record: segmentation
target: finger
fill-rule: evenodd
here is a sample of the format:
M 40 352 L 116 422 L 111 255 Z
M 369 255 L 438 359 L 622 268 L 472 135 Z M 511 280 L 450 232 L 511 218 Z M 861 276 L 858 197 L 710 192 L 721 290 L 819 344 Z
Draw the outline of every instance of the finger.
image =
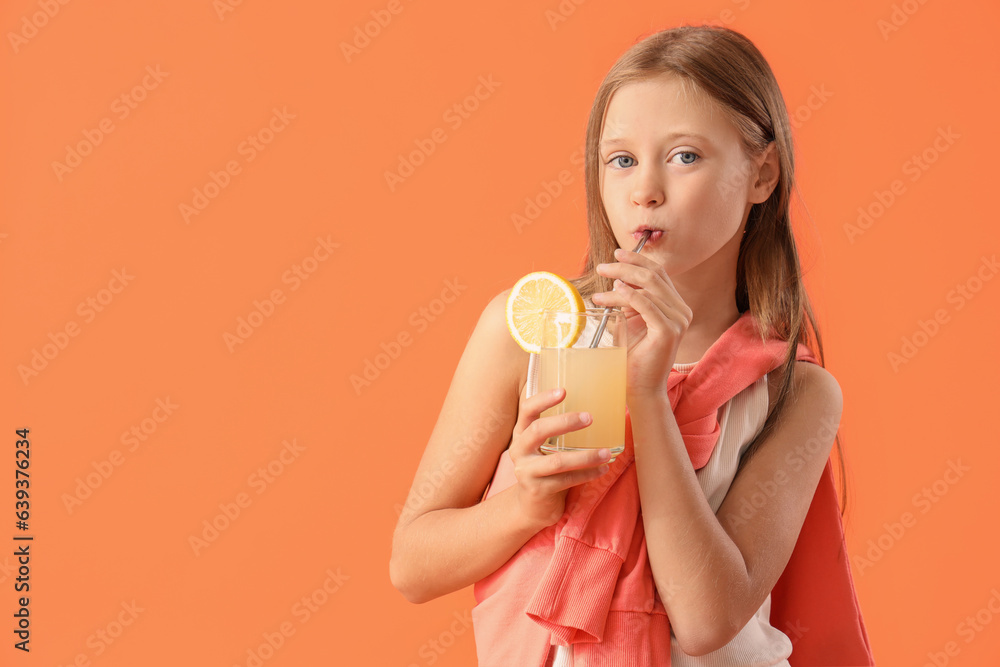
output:
M 577 485 L 596 479 L 607 473 L 609 469 L 609 465 L 605 463 L 594 467 L 570 471 L 549 476 L 542 479 L 539 484 L 539 491 L 545 494 L 554 494 Z
M 617 306 L 621 307 L 627 305 L 627 297 L 624 296 L 620 286 L 628 286 L 634 288 L 642 288 L 639 285 L 631 284 L 627 281 L 617 276 L 608 275 L 609 278 L 614 278 L 612 289 L 611 291 L 594 293 L 591 298 L 595 305 L 610 306 Z M 613 265 L 599 265 L 610 267 L 607 271 L 601 271 L 610 274 L 622 273 L 621 264 L 615 264 Z M 630 280 L 637 280 L 636 276 L 632 276 Z
M 591 299 L 595 305 L 598 305 L 602 307 L 608 306 L 612 307 L 621 306 L 621 304 L 618 300 L 613 292 L 596 292 L 591 295 Z
M 621 278 L 631 284 L 639 286 L 638 282 L 628 279 L 631 275 L 627 267 L 632 266 L 643 269 L 655 275 L 673 289 L 674 285 L 662 264 L 640 253 L 628 252 L 618 247 L 615 252 L 616 263 L 600 264 L 595 268 L 599 275 Z M 620 272 L 614 275 L 605 274 L 605 270 L 614 270 Z M 617 267 L 614 269 L 609 269 L 609 267 Z
M 590 425 L 592 419 L 588 412 L 572 412 L 543 417 L 539 416 L 531 421 L 520 433 L 511 446 L 511 456 L 524 456 L 534 454 L 540 455 L 539 448 L 548 438 L 584 428 Z M 564 393 L 565 389 L 559 391 Z
M 603 307 L 622 307 L 627 305 L 627 300 L 622 293 L 616 290 L 605 292 L 597 292 L 592 295 L 591 299 L 595 305 L 599 305 Z
M 646 267 L 652 269 L 660 268 L 661 265 L 650 257 L 641 253 L 631 252 L 622 248 L 617 248 L 614 252 L 615 259 L 619 261 Z
M 565 399 L 565 388 L 556 388 L 555 389 L 539 392 L 522 400 L 519 406 L 518 417 L 513 430 L 513 435 L 519 435 L 529 428 L 533 422 L 539 418 L 544 411 L 556 405 Z
M 592 416 L 586 412 L 573 412 L 542 417 L 532 423 L 523 435 L 528 437 L 531 441 L 537 443 L 534 447 L 537 447 L 550 438 L 588 427 L 593 421 Z
M 670 318 L 667 314 L 668 305 L 657 299 L 646 290 L 638 290 L 624 284 L 619 284 L 615 287 L 625 305 L 636 311 L 642 318 L 649 330 L 653 331 L 660 330 L 668 325 Z
M 594 304 L 603 307 L 616 307 L 621 308 L 628 319 L 639 312 L 630 305 L 634 292 L 643 294 L 662 310 L 667 307 L 667 300 L 656 296 L 652 290 L 633 287 L 616 279 L 613 290 L 609 292 L 594 293 L 591 297 Z M 667 298 L 671 297 L 668 292 Z
M 585 450 L 555 452 L 547 455 L 540 459 L 536 463 L 538 475 L 544 477 L 554 476 L 573 471 L 593 468 L 609 461 L 610 457 L 610 450 L 605 448 Z
M 618 279 L 634 286 L 642 286 L 650 284 L 655 278 L 655 274 L 652 269 L 622 262 L 617 262 L 608 264 L 600 264 L 594 269 L 598 274 L 613 279 Z
M 683 320 L 690 319 L 690 315 L 686 313 L 687 308 L 676 292 L 662 284 L 658 284 L 653 289 L 643 288 L 637 288 L 616 280 L 613 292 L 596 293 L 591 297 L 595 305 L 630 308 L 634 311 L 639 311 L 631 305 L 632 293 L 639 293 L 648 299 L 658 311 L 663 313 L 670 317 L 678 317 Z

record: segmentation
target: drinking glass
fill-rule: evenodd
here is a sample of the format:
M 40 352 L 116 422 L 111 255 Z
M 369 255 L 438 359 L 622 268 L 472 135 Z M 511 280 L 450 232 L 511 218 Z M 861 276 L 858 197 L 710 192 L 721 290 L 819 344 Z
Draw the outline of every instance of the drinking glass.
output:
M 581 429 L 549 438 L 541 447 L 542 452 L 575 451 L 609 447 L 612 460 L 624 450 L 626 401 L 626 378 L 627 330 L 625 314 L 619 309 L 590 308 L 580 312 L 544 311 L 542 323 L 542 341 L 558 341 L 574 322 L 579 324 L 582 331 L 572 347 L 547 347 L 544 342 L 539 354 L 538 392 L 565 387 L 566 395 L 562 402 L 542 412 L 542 416 L 584 411 L 591 414 L 593 423 Z M 596 347 L 590 346 L 603 318 L 607 320 L 603 333 Z

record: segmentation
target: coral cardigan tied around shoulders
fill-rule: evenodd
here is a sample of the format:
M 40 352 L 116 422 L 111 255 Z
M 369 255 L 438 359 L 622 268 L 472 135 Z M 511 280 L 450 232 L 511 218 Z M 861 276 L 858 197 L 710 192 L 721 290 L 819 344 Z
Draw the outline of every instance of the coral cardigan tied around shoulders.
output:
M 498 570 L 475 584 L 474 630 L 480 667 L 543 667 L 553 644 L 573 645 L 574 667 L 661 667 L 670 665 L 670 624 L 652 577 L 641 516 L 630 419 L 626 419 L 625 448 L 602 477 L 568 490 L 565 512 L 557 523 L 538 532 Z M 869 642 L 853 585 L 831 465 L 828 460 L 789 562 L 772 591 L 771 626 L 797 637 L 789 661 L 792 667 L 873 665 Z M 690 372 L 671 371 L 667 395 L 695 470 L 707 464 L 719 435 L 718 408 L 783 362 L 788 343 L 772 338 L 763 344 L 748 310 L 714 343 Z M 503 453 L 485 498 L 490 497 L 516 483 L 509 452 Z M 817 363 L 807 346 L 798 344 L 797 359 Z

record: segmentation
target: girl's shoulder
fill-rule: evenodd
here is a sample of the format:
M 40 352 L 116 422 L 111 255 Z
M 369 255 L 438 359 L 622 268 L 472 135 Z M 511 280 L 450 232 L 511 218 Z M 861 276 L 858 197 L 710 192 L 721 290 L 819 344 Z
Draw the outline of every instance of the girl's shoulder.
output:
M 476 326 L 477 333 L 481 330 L 484 338 L 486 338 L 493 354 L 497 355 L 497 359 L 509 373 L 517 376 L 517 395 L 523 398 L 527 383 L 530 354 L 521 348 L 514 339 L 509 330 L 507 320 L 507 300 L 513 288 L 507 288 L 492 298 L 485 307 Z
M 839 384 L 833 375 L 824 367 L 808 361 L 796 361 L 795 366 L 795 384 L 792 388 L 792 393 L 805 387 L 816 388 L 823 387 L 834 393 L 839 393 Z M 767 374 L 768 384 L 768 417 L 775 407 L 784 377 L 784 369 L 782 365 Z

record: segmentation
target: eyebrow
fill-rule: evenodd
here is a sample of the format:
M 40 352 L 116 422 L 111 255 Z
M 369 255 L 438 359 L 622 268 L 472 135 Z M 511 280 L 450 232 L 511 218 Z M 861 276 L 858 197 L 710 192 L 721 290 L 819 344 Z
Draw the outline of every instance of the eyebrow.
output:
M 705 143 L 711 143 L 707 138 L 702 135 L 696 133 L 684 131 L 685 132 L 675 132 L 668 134 L 665 138 L 667 141 L 679 138 L 690 138 L 699 140 Z M 629 140 L 623 137 L 614 137 L 601 141 L 600 145 L 602 148 L 627 143 Z

